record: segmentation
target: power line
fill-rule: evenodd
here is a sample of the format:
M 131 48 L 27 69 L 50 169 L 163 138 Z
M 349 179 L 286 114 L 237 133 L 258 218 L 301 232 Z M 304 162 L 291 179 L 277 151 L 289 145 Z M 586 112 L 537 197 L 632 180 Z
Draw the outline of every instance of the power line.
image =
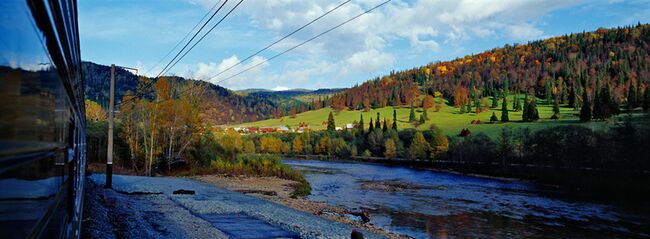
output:
M 320 33 L 309 39 L 282 52 L 275 55 L 257 64 L 243 70 L 235 74 L 214 83 L 214 85 L 233 78 L 242 74 L 252 69 L 272 60 L 293 50 L 330 32 L 358 18 L 386 4 L 392 1 L 391 0 L 387 0 L 355 16 L 325 31 Z M 198 81 L 196 85 L 189 87 L 177 95 L 181 95 L 187 92 L 200 85 L 204 85 L 200 81 L 206 82 L 212 78 L 208 78 L 207 80 L 195 80 Z M 159 104 L 164 101 L 160 101 Z
M 222 8 L 229 0 L 225 0 L 221 6 L 217 10 L 203 25 L 186 44 L 167 65 L 157 76 L 153 78 L 151 82 L 149 82 L 146 86 L 141 89 L 142 93 L 136 93 L 136 98 L 144 95 L 151 92 L 147 90 L 155 83 L 155 79 L 159 77 L 164 74 L 174 66 L 181 60 L 201 41 L 213 30 L 229 15 L 244 1 L 241 0 L 211 28 L 203 35 L 177 60 L 176 59 L 202 30 L 212 19 Z M 121 105 L 128 102 L 125 101 L 118 104 Z
M 263 64 L 272 60 L 282 55 L 303 45 L 311 41 L 316 39 L 321 36 L 330 32 L 368 13 L 386 4 L 392 0 L 387 0 L 378 5 L 343 22 L 317 35 L 299 44 L 288 49 L 269 58 L 264 60 L 257 64 L 243 70 L 235 74 L 214 83 L 217 84 L 227 80 L 231 79 L 244 73 Z
M 199 43 L 213 30 L 230 14 L 244 1 L 242 0 L 241 0 L 227 13 L 210 29 L 198 40 L 175 62 L 169 67 L 165 73 L 171 69 L 181 60 Z
M 180 46 L 180 44 L 184 42 L 195 29 L 204 21 L 206 17 L 210 15 L 210 14 L 219 4 L 222 0 L 218 0 L 206 14 L 202 17 L 200 21 L 195 24 L 194 26 L 180 41 L 166 54 L 155 64 L 144 72 L 145 74 L 148 73 L 156 67 L 165 59 L 175 50 Z
M 203 29 L 214 17 L 222 8 L 228 1 L 229 0 L 225 0 L 223 3 L 211 16 L 201 27 L 192 37 L 184 46 L 161 71 L 155 78 L 156 78 L 162 75 L 173 61 L 177 59 L 177 58 L 187 47 L 194 39 Z
M 226 78 L 216 82 L 215 85 L 224 81 L 228 80 L 244 73 L 258 66 L 274 59 L 309 42 L 314 40 L 321 36 L 326 34 L 354 20 L 390 2 L 392 0 L 387 0 L 377 5 L 339 24 L 305 41 L 282 52 L 277 54 L 272 57 L 261 62 L 235 74 Z M 177 94 L 181 95 L 191 90 L 201 84 L 200 83 L 196 85 L 192 86 Z M 206 80 L 197 80 L 200 81 L 209 82 Z
M 296 29 L 287 35 L 266 46 L 260 50 L 247 57 L 235 64 L 222 71 L 221 71 L 214 75 L 209 77 L 206 81 L 207 81 L 216 77 L 224 73 L 248 60 L 271 47 L 287 38 L 310 25 L 316 21 L 320 19 L 341 7 L 346 4 L 350 2 L 352 0 L 347 0 L 321 15 L 300 27 Z

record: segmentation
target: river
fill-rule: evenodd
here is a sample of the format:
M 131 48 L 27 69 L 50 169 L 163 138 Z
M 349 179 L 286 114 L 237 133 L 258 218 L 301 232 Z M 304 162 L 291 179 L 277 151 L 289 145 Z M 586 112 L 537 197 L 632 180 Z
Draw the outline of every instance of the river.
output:
M 631 209 L 618 206 L 580 200 L 563 191 L 520 181 L 475 177 L 456 174 L 369 163 L 354 163 L 310 160 L 283 160 L 289 165 L 304 172 L 312 187 L 312 193 L 308 199 L 348 208 L 362 208 L 370 212 L 370 223 L 388 231 L 417 238 L 444 238 L 448 237 L 475 238 L 613 238 L 650 237 L 650 215 L 647 210 Z M 382 190 L 365 186 L 374 182 L 400 182 L 413 187 L 399 190 Z

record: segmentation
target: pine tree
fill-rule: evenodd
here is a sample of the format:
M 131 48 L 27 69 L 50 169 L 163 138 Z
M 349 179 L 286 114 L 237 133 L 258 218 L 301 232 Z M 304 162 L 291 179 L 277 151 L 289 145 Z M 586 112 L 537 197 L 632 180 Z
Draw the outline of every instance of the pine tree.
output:
M 335 123 L 333 115 L 334 114 L 330 111 L 328 118 L 327 125 L 327 130 L 330 131 L 334 131 L 336 130 Z
M 536 101 L 534 97 L 533 98 L 529 104 L 528 108 L 529 117 L 527 118 L 531 121 L 535 121 L 539 120 L 539 113 L 537 108 L 536 107 Z
M 466 110 L 467 114 L 468 113 L 472 112 L 471 104 L 472 100 L 468 100 Z
M 502 105 L 502 109 L 501 120 L 503 122 L 508 122 L 509 120 L 507 105 L 507 100 L 505 96 L 503 99 Z
M 528 116 L 529 118 L 529 114 L 528 112 L 529 108 L 527 107 L 529 106 L 528 101 L 528 95 L 526 95 L 524 99 L 524 103 L 522 115 L 522 121 L 526 122 L 530 122 Z
M 496 115 L 495 116 L 495 112 L 494 111 L 491 117 L 490 118 L 490 122 L 492 123 L 496 123 L 494 122 L 498 121 L 498 119 Z
M 576 109 L 577 101 L 577 96 L 576 91 L 574 86 L 572 85 L 569 92 L 568 101 L 568 106 L 573 108 Z
M 464 104 L 462 105 L 461 106 L 459 112 L 460 114 L 464 114 L 466 111 L 466 105 Z
M 374 130 L 374 126 L 373 122 L 372 117 L 370 119 L 368 131 L 369 134 L 373 132 Z
M 423 114 L 421 114 L 419 120 L 419 122 L 418 122 L 420 125 L 425 123 L 425 118 Z
M 409 118 L 409 122 L 413 123 L 414 122 L 416 121 L 416 116 L 413 104 L 411 104 Z
M 638 106 L 637 99 L 637 95 L 636 88 L 632 83 L 632 81 L 630 81 L 630 84 L 628 88 L 627 102 L 627 106 L 628 110 L 632 110 Z
M 365 131 L 364 126 L 365 128 L 364 123 L 363 114 L 360 114 L 360 119 L 358 127 L 358 131 L 360 135 L 363 135 L 364 133 L 364 129 Z
M 383 123 L 383 129 L 382 127 L 383 132 L 386 132 L 388 130 L 387 121 L 385 117 Z
M 377 112 L 377 115 L 375 123 L 375 129 L 379 130 L 380 128 L 381 130 L 380 118 L 380 114 L 381 113 Z
M 559 103 L 557 99 L 555 99 L 554 102 L 553 106 L 553 110 L 554 114 L 551 117 L 551 119 L 559 119 L 560 115 L 560 112 Z
M 396 111 L 394 108 L 393 113 L 393 123 L 392 128 L 397 131 L 397 120 Z
M 587 122 L 591 120 L 592 116 L 591 104 L 590 103 L 586 89 L 583 92 L 582 107 L 580 111 L 580 121 L 585 122 Z
M 644 91 L 643 108 L 646 112 L 650 111 L 650 86 L 646 86 Z

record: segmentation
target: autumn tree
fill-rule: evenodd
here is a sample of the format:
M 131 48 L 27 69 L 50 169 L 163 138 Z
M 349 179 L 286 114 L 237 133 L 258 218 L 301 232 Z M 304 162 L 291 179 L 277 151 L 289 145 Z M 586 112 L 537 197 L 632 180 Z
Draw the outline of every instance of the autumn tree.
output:
M 423 100 L 422 103 L 422 108 L 425 110 L 433 108 L 435 106 L 435 102 L 434 98 L 430 95 L 426 95 Z
M 250 154 L 252 154 L 256 152 L 256 148 L 255 143 L 251 140 L 245 140 L 244 142 L 243 149 L 243 153 Z
M 409 158 L 412 159 L 426 159 L 427 157 L 427 153 L 429 149 L 429 144 L 424 137 L 425 136 L 421 133 L 423 132 L 418 131 L 415 135 L 411 144 L 408 150 Z
M 85 102 L 85 109 L 86 119 L 94 121 L 105 121 L 107 116 L 106 113 L 99 104 L 95 102 L 88 99 L 86 99 Z
M 397 148 L 394 140 L 392 139 L 387 139 L 385 142 L 385 149 L 384 156 L 389 159 L 393 159 L 396 158 L 397 154 Z
M 303 152 L 303 143 L 300 137 L 295 137 L 292 143 L 292 153 L 296 155 L 304 153 Z

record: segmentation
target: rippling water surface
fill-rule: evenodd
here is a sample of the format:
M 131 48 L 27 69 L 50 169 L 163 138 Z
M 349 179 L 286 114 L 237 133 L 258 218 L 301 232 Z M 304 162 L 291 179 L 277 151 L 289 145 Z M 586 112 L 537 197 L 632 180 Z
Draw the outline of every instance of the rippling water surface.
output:
M 587 237 L 650 237 L 650 215 L 648 210 L 627 209 L 617 206 L 575 200 L 558 190 L 543 188 L 524 182 L 482 178 L 383 165 L 379 164 L 334 162 L 307 160 L 283 160 L 289 165 L 304 172 L 312 187 L 310 199 L 348 208 L 364 208 L 371 212 L 371 223 L 392 232 L 422 238 L 466 237 L 521 238 L 539 237 L 544 238 Z M 361 183 L 367 181 L 383 181 L 394 180 L 418 185 L 421 189 L 392 192 L 362 189 Z

